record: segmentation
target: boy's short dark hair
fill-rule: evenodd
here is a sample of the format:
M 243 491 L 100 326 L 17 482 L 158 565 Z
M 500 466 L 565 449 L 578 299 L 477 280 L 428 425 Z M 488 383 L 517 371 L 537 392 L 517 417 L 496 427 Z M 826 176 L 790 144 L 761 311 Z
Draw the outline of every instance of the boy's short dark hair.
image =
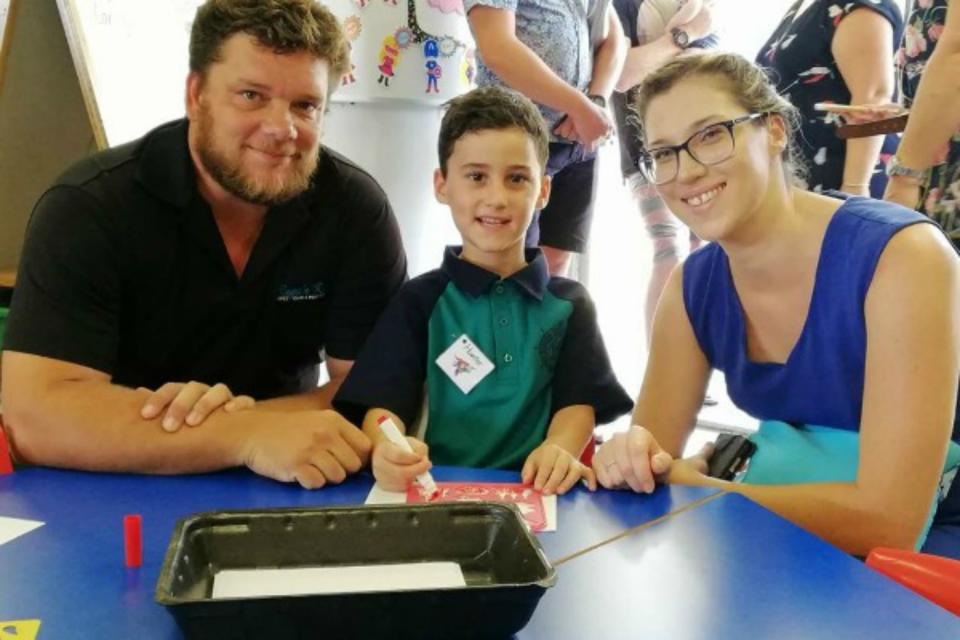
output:
M 219 60 L 223 43 L 236 33 L 244 33 L 253 37 L 262 46 L 280 54 L 286 54 L 304 51 L 328 62 L 331 88 L 339 86 L 339 79 L 349 68 L 349 45 L 337 19 L 328 9 L 314 0 L 208 0 L 197 9 L 191 32 L 189 50 L 190 70 L 203 76 L 211 65 Z
M 489 86 L 475 89 L 446 103 L 446 112 L 442 120 L 438 144 L 439 161 L 441 173 L 446 176 L 448 162 L 456 142 L 466 134 L 486 130 L 498 130 L 516 127 L 522 130 L 533 140 L 541 166 L 541 170 L 545 169 L 549 152 L 549 137 L 543 117 L 532 101 L 513 90 L 497 86 Z

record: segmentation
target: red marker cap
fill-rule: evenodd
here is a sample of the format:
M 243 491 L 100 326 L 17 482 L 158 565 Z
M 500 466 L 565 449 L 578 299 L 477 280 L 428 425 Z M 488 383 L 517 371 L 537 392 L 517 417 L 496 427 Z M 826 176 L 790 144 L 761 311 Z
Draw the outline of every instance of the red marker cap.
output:
M 2 423 L 0 423 L 0 475 L 5 475 L 13 473 L 13 466 L 9 448 L 3 429 Z
M 128 568 L 139 568 L 142 564 L 142 517 L 139 515 L 126 515 L 123 519 L 125 559 L 125 566 Z

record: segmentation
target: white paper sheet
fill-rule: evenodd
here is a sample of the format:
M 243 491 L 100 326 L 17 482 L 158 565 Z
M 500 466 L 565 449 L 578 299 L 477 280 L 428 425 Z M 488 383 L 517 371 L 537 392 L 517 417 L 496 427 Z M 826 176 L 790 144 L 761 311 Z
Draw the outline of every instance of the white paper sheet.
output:
M 384 591 L 400 591 L 464 587 L 466 583 L 460 566 L 454 562 L 430 562 L 382 565 L 236 570 L 222 570 L 215 575 L 212 598 L 223 598 L 354 593 Z
M 406 492 L 391 492 L 385 490 L 375 483 L 365 500 L 365 504 L 406 504 Z M 557 530 L 557 495 L 542 496 L 546 521 L 546 525 L 541 532 L 552 532 Z
M 43 526 L 44 522 L 0 516 L 0 545 L 7 543 L 18 537 Z

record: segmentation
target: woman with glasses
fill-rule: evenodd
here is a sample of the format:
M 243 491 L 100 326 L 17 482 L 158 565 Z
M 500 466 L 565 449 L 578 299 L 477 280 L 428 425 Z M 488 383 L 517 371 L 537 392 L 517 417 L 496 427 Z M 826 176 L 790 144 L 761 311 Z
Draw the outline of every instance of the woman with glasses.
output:
M 875 546 L 914 547 L 924 542 L 934 514 L 932 536 L 960 534 L 950 523 L 958 489 L 941 505 L 938 487 L 949 488 L 960 460 L 960 430 L 955 423 L 960 365 L 960 259 L 939 228 L 922 215 L 897 205 L 861 197 L 840 200 L 800 188 L 791 159 L 796 112 L 755 65 L 734 54 L 702 54 L 679 58 L 651 74 L 641 86 L 635 104 L 643 131 L 644 170 L 672 211 L 709 245 L 692 254 L 671 276 L 657 310 L 648 365 L 630 429 L 601 446 L 593 462 L 599 482 L 606 487 L 652 492 L 655 481 L 715 487 L 744 495 L 848 551 L 862 556 Z M 723 370 L 733 403 L 763 422 L 751 438 L 758 447 L 739 483 L 706 476 L 710 447 L 688 460 L 677 460 L 694 425 L 711 369 Z M 938 550 L 960 558 L 960 536 L 954 546 Z
M 809 169 L 809 186 L 815 191 L 840 190 L 850 194 L 882 197 L 886 183 L 885 162 L 896 149 L 897 138 L 893 135 L 841 140 L 836 135 L 836 125 L 841 124 L 836 114 L 816 111 L 814 105 L 827 102 L 862 105 L 889 103 L 895 91 L 893 54 L 899 44 L 903 28 L 900 0 L 797 0 L 790 8 L 757 57 L 757 63 L 767 69 L 779 92 L 798 108 L 801 118 L 796 141 L 797 147 Z

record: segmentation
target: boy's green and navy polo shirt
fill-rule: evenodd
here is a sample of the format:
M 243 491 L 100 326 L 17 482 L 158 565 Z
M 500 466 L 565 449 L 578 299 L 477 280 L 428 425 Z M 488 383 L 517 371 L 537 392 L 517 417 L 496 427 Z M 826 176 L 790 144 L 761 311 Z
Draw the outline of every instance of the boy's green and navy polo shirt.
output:
M 598 423 L 608 422 L 631 410 L 632 402 L 614 376 L 596 321 L 594 307 L 584 287 L 575 281 L 550 277 L 543 254 L 537 249 L 527 251 L 527 267 L 506 279 L 459 258 L 460 247 L 447 248 L 442 267 L 416 278 L 404 285 L 385 311 L 334 400 L 335 408 L 358 425 L 369 408 L 384 408 L 398 415 L 410 429 L 419 414 L 426 385 L 428 418 L 422 438 L 429 445 L 431 461 L 440 465 L 519 469 L 530 452 L 543 442 L 553 414 L 570 405 L 592 405 Z M 434 361 L 463 335 L 467 335 L 496 367 L 468 393 L 464 393 Z

